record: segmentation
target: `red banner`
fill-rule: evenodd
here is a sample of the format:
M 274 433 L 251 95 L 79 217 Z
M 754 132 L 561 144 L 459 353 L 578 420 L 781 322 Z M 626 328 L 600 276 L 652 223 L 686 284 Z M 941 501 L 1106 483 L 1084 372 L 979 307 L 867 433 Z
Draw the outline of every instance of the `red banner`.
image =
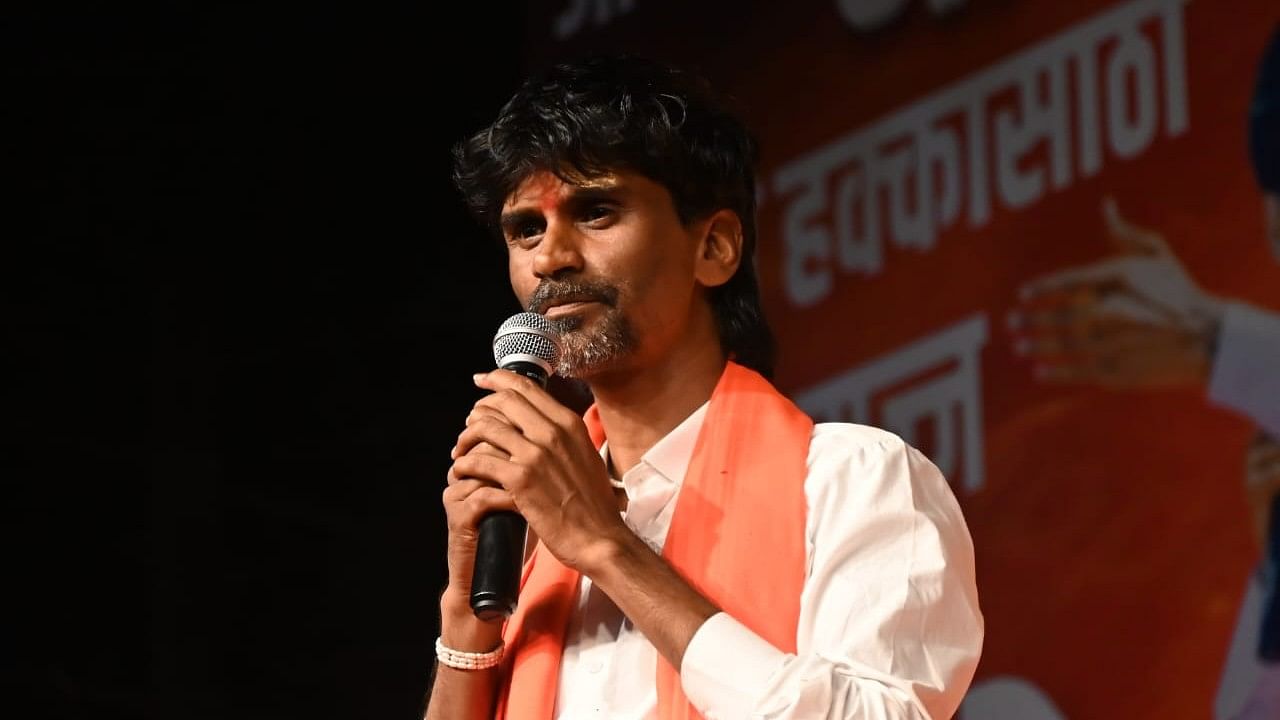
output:
M 628 47 L 697 65 L 739 98 L 762 142 L 760 265 L 768 313 L 781 345 L 778 383 L 817 418 L 887 426 L 927 452 L 952 481 L 975 539 L 987 637 L 978 676 L 960 717 L 1079 718 L 1232 717 L 1257 681 L 1256 632 L 1262 599 L 1255 576 L 1261 558 L 1257 492 L 1249 502 L 1247 454 L 1261 423 L 1249 400 L 1215 396 L 1214 383 L 1230 385 L 1216 346 L 1196 344 L 1221 325 L 1223 303 L 1242 305 L 1264 324 L 1280 318 L 1280 259 L 1268 245 L 1261 192 L 1250 166 L 1246 131 L 1259 62 L 1280 17 L 1275 0 L 1082 2 L 844 2 L 769 5 L 752 11 L 699 9 L 678 20 L 674 3 L 574 2 L 533 13 L 538 60 L 595 46 Z M 1280 356 L 1260 359 L 1280 376 Z

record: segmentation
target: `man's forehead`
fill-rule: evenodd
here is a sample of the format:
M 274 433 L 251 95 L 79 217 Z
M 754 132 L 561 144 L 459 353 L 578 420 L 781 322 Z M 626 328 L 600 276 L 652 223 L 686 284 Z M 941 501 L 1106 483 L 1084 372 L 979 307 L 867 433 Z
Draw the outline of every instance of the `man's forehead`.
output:
M 538 171 L 524 178 L 506 199 L 503 208 L 509 208 L 521 204 L 533 203 L 542 204 L 564 198 L 579 190 L 604 190 L 616 188 L 625 181 L 620 173 L 612 171 L 589 177 L 584 177 L 566 180 L 549 171 Z

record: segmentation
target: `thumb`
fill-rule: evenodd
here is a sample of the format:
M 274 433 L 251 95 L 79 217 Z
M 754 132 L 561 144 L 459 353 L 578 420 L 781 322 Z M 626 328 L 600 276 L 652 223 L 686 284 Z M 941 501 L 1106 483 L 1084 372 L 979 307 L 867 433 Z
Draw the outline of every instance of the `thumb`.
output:
M 1102 210 L 1108 235 L 1116 249 L 1129 254 L 1146 255 L 1158 255 L 1168 252 L 1167 246 L 1159 234 L 1155 231 L 1132 224 L 1122 216 L 1113 197 L 1108 196 L 1103 199 Z

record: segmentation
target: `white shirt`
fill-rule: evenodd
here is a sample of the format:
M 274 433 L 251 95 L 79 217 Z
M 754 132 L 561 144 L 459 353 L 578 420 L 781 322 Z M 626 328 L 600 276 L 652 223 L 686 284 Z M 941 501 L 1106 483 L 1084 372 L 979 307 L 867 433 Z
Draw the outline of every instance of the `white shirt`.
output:
M 1244 303 L 1232 302 L 1225 305 L 1218 336 L 1218 346 L 1211 372 L 1208 395 L 1211 402 L 1228 407 L 1249 417 L 1273 437 L 1280 438 L 1280 315 Z
M 972 678 L 982 645 L 983 619 L 978 606 L 972 543 L 956 499 L 936 466 L 894 434 L 861 424 L 817 423 L 809 447 L 805 485 L 807 574 L 801 597 L 796 654 L 785 654 L 722 611 L 706 621 L 695 633 L 682 660 L 681 683 L 686 696 L 707 720 L 746 718 L 793 719 L 948 719 L 955 712 Z M 656 718 L 656 649 L 585 575 L 580 582 L 577 608 L 568 627 L 559 680 L 555 717 L 561 720 L 592 718 L 635 720 Z M 625 522 L 657 552 L 662 547 L 706 411 L 706 403 L 659 442 L 622 479 L 628 499 Z

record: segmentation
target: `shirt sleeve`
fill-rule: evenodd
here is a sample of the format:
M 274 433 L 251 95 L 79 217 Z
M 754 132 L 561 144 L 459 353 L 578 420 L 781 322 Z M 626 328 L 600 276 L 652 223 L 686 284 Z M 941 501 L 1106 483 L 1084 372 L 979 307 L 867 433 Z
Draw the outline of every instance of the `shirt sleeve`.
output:
M 973 547 L 957 501 L 939 470 L 927 458 L 893 434 L 867 426 L 829 423 L 815 427 L 806 482 L 809 571 L 802 591 L 796 654 L 784 653 L 724 612 L 712 617 L 695 633 L 682 660 L 681 677 L 686 696 L 707 719 L 766 718 L 771 720 L 868 719 L 947 720 L 957 709 L 971 681 L 981 650 L 984 624 L 977 600 Z
M 1280 437 L 1280 314 L 1266 311 L 1244 303 L 1232 302 L 1225 305 L 1218 336 L 1217 350 L 1211 372 L 1208 395 L 1211 402 L 1246 415 L 1274 437 Z

